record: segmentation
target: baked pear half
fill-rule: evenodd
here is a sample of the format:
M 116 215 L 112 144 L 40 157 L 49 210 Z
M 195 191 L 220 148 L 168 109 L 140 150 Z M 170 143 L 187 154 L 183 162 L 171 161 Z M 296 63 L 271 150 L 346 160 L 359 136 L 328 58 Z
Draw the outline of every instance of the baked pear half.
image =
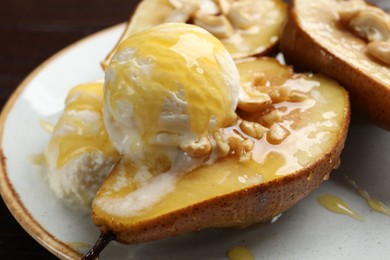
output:
M 237 1 L 225 0 L 142 0 L 129 20 L 127 26 L 118 43 L 102 63 L 103 68 L 107 65 L 112 57 L 118 44 L 130 35 L 153 27 L 159 24 L 169 22 L 179 22 L 195 24 L 207 30 L 222 41 L 224 45 L 234 58 L 241 58 L 250 56 L 263 54 L 271 50 L 278 42 L 282 26 L 287 15 L 287 5 L 281 0 L 241 0 Z
M 324 76 L 308 74 L 294 74 L 292 69 L 271 58 L 250 58 L 237 63 L 243 87 L 256 89 L 267 95 L 270 99 L 256 109 L 250 111 L 243 103 L 237 113 L 239 117 L 236 125 L 230 127 L 231 136 L 240 137 L 229 139 L 229 146 L 233 149 L 225 157 L 210 165 L 206 165 L 179 176 L 172 190 L 157 198 L 147 207 L 140 207 L 145 199 L 150 202 L 150 196 L 156 193 L 141 193 L 134 184 L 135 169 L 121 161 L 115 166 L 95 197 L 92 207 L 92 219 L 106 237 L 113 238 L 119 242 L 131 244 L 161 239 L 207 228 L 232 227 L 244 227 L 254 223 L 267 221 L 285 211 L 307 195 L 329 177 L 329 173 L 339 164 L 339 157 L 346 138 L 350 114 L 349 98 L 347 91 L 334 81 Z M 138 200 L 132 200 L 138 205 L 125 206 L 127 199 L 136 193 Z M 154 181 L 152 190 L 159 189 Z
M 389 15 L 382 10 L 361 0 L 342 1 L 338 0 L 319 0 L 315 1 L 305 0 L 293 0 L 289 12 L 289 18 L 281 38 L 280 47 L 288 63 L 292 64 L 298 68 L 324 74 L 336 80 L 349 91 L 353 110 L 363 117 L 386 129 L 390 130 L 390 44 L 389 40 L 390 34 L 390 22 Z

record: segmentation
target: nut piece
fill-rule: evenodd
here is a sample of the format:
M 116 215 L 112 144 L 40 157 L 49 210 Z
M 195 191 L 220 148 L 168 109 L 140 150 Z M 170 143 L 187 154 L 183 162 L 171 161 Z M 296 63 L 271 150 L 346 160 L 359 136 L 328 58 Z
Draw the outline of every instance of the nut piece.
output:
M 273 103 L 279 103 L 285 101 L 289 101 L 290 97 L 291 90 L 289 87 L 285 86 L 272 86 L 270 87 L 262 88 L 262 90 L 268 94 L 272 100 Z
M 205 29 L 218 38 L 227 38 L 233 34 L 234 33 L 234 29 L 227 18 L 225 16 L 221 15 L 215 16 L 201 13 L 197 13 L 195 16 L 194 20 L 194 24 L 201 27 Z
M 377 42 L 376 41 L 369 43 L 367 46 L 367 53 L 374 57 L 381 61 L 387 65 L 390 66 L 390 42 Z
M 183 1 L 179 0 L 169 0 L 169 2 L 172 6 L 173 7 L 177 9 L 178 9 L 182 8 L 185 4 Z M 190 2 L 192 1 L 187 1 Z
M 267 141 L 272 144 L 277 145 L 279 144 L 284 140 L 290 135 L 290 132 L 284 127 L 278 123 L 274 123 L 271 127 L 269 132 L 267 134 Z
M 340 9 L 338 12 L 339 16 L 339 20 L 343 25 L 347 25 L 352 18 L 358 13 L 363 10 L 367 9 L 367 5 L 365 1 L 363 0 L 356 0 L 352 1 L 340 1 L 339 3 Z
M 254 98 L 250 98 L 240 99 L 238 103 L 238 108 L 242 111 L 250 113 L 264 111 L 272 102 L 269 96 L 265 94 L 264 94 Z
M 165 18 L 165 22 L 171 22 L 186 23 L 191 17 L 199 8 L 199 4 L 191 2 L 187 2 L 189 3 L 183 4 L 179 7 L 175 9 Z M 170 1 L 173 6 L 172 2 L 174 1 Z
M 220 12 L 224 15 L 227 15 L 229 12 L 233 1 L 231 0 L 214 0 L 219 7 L 220 8 Z
M 253 156 L 252 152 L 249 152 L 242 154 L 239 159 L 239 162 L 244 162 L 248 161 L 252 159 L 252 154 Z
M 269 112 L 270 113 L 265 114 L 258 119 L 258 120 L 262 125 L 269 126 L 273 125 L 275 123 L 282 121 L 282 116 L 280 111 L 276 109 L 274 109 Z
M 249 14 L 249 13 L 244 10 L 245 6 L 241 4 L 236 2 L 231 7 L 227 16 L 230 21 L 233 25 L 235 27 L 241 29 L 247 29 L 254 25 L 254 20 Z
M 229 145 L 231 149 L 232 153 L 238 157 L 240 162 L 249 160 L 253 157 L 251 151 L 253 150 L 254 146 L 254 142 L 253 140 L 248 138 L 244 138 L 242 135 L 235 131 L 233 131 L 233 132 L 228 138 Z
M 243 144 L 241 144 L 245 151 L 246 152 L 252 151 L 254 147 L 254 142 L 253 140 L 248 138 L 249 139 L 245 139 L 242 143 Z
M 354 16 L 351 19 L 348 25 L 354 34 L 369 41 L 385 41 L 389 39 L 390 33 L 390 27 L 389 23 L 386 18 L 385 14 L 375 10 L 370 9 L 368 10 L 364 10 L 359 12 Z
M 253 73 L 253 86 L 255 87 L 262 86 L 266 86 L 266 85 L 268 81 L 266 76 L 264 72 L 257 72 L 257 71 Z
M 226 137 L 222 131 L 220 130 L 216 132 L 215 131 L 214 137 L 216 141 L 218 152 L 218 154 L 222 157 L 223 157 L 229 154 L 230 150 L 230 146 L 229 146 L 228 142 L 225 137 Z
M 233 132 L 233 134 L 232 135 L 228 137 L 228 142 L 231 149 L 234 153 L 236 155 L 239 157 L 241 157 L 244 153 L 245 152 L 244 148 L 242 144 L 245 139 L 239 134 L 237 132 Z
M 208 138 L 206 137 L 202 137 L 199 141 L 193 142 L 189 144 L 182 144 L 180 145 L 180 149 L 188 154 L 188 156 L 195 158 L 197 158 L 205 156 L 210 154 L 211 150 L 211 144 Z
M 242 121 L 239 126 L 242 131 L 249 136 L 250 136 L 256 139 L 261 139 L 263 136 L 268 130 L 269 129 L 265 127 L 258 123 L 254 122 L 246 121 Z
M 265 110 L 272 102 L 271 97 L 270 99 L 269 95 L 254 88 L 253 84 L 247 85 L 243 84 L 240 89 L 239 96 L 238 108 L 243 111 L 246 112 L 250 113 L 255 112 L 259 112 Z M 262 80 L 261 75 L 259 75 L 259 80 Z

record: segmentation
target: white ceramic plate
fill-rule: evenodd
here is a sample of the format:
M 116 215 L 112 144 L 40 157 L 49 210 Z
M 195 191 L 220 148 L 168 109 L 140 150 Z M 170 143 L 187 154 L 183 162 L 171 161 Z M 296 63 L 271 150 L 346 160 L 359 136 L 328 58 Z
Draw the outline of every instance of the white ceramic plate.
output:
M 390 217 L 371 210 L 367 203 L 345 179 L 343 175 L 349 175 L 362 188 L 368 191 L 371 196 L 390 206 L 390 173 L 390 133 L 372 126 L 353 123 L 350 128 L 347 144 L 342 156 L 342 167 L 333 173 L 331 179 L 300 203 L 285 213 L 274 223 L 262 224 L 242 230 L 225 229 L 207 230 L 165 240 L 137 245 L 125 246 L 112 242 L 103 253 L 100 259 L 226 259 L 226 252 L 236 246 L 247 246 L 258 259 L 365 259 L 369 258 L 388 259 L 390 239 Z M 32 163 L 31 157 L 43 152 L 50 136 L 41 126 L 42 121 L 55 123 L 62 108 L 67 91 L 76 84 L 104 78 L 99 63 L 113 46 L 123 29 L 123 24 L 91 36 L 63 50 L 36 69 L 19 87 L 5 107 L 0 119 L 0 140 L 3 156 L 0 177 L 0 187 L 4 200 L 17 220 L 36 240 L 53 253 L 62 258 L 76 258 L 87 251 L 87 246 L 93 244 L 99 234 L 98 230 L 91 222 L 89 216 L 75 211 L 68 208 L 55 198 L 44 181 L 43 170 Z M 319 205 L 316 198 L 322 194 L 334 194 L 345 200 L 350 207 L 365 218 L 365 221 L 359 221 L 347 216 L 332 213 Z

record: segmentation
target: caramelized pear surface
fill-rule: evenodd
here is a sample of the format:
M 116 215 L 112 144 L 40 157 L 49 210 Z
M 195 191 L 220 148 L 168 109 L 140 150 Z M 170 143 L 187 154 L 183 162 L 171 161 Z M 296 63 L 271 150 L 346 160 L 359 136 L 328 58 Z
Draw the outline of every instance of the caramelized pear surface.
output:
M 336 80 L 348 90 L 351 98 L 352 108 L 361 116 L 367 118 L 376 124 L 390 131 L 390 67 L 368 53 L 367 40 L 358 36 L 341 22 L 346 14 L 342 6 L 354 1 L 320 0 L 316 1 L 304 0 L 293 0 L 289 12 L 289 18 L 281 38 L 280 47 L 288 63 L 292 64 L 298 68 L 324 74 Z M 376 32 L 375 22 L 368 19 L 367 24 L 372 32 Z M 364 9 L 373 7 L 360 1 L 356 1 Z
M 298 202 L 327 179 L 331 170 L 338 165 L 340 155 L 346 137 L 350 114 L 348 93 L 334 81 L 324 76 L 312 75 L 294 74 L 291 69 L 270 58 L 261 59 L 248 59 L 238 63 L 242 84 L 255 83 L 258 88 L 269 93 L 281 87 L 287 88 L 305 97 L 297 100 L 278 100 L 264 110 L 250 113 L 238 112 L 242 119 L 230 129 L 254 141 L 254 145 L 251 158 L 242 161 L 234 154 L 228 156 L 211 165 L 206 165 L 183 175 L 178 175 L 172 190 L 159 197 L 153 197 L 155 202 L 138 210 L 131 210 L 134 206 L 123 208 L 126 199 L 133 193 L 141 191 L 133 183 L 136 170 L 122 161 L 117 164 L 97 194 L 92 207 L 93 222 L 105 233 L 113 233 L 118 241 L 125 243 L 137 243 L 160 239 L 206 228 L 217 227 L 243 227 L 258 222 L 266 221 L 283 212 Z M 278 123 L 287 133 L 279 143 L 272 142 L 272 126 L 261 137 L 253 137 L 246 134 L 239 126 L 241 121 L 255 122 L 271 111 L 279 111 Z M 138 198 L 154 196 L 154 192 L 141 194 Z M 260 75 L 262 80 L 253 80 Z
M 216 19 L 223 15 L 223 13 L 212 14 L 213 18 L 207 14 L 201 17 L 207 16 L 207 21 L 202 21 L 197 24 L 201 25 L 212 33 L 213 28 L 218 32 L 217 38 L 219 38 L 234 58 L 242 58 L 251 56 L 264 54 L 271 50 L 277 44 L 281 32 L 281 28 L 286 18 L 286 13 L 287 5 L 281 0 L 260 0 L 250 1 L 246 0 L 241 2 L 246 3 L 244 15 L 241 8 L 235 18 L 241 22 L 246 19 L 250 19 L 250 24 L 246 26 L 237 25 L 242 28 L 231 28 L 230 24 L 227 29 Z M 178 17 L 182 18 L 183 14 L 177 11 L 171 2 L 182 2 L 189 5 L 194 1 L 145 0 L 142 0 L 130 18 L 125 30 L 122 35 L 117 45 L 130 35 L 153 27 L 164 22 L 169 22 L 168 18 L 172 13 L 176 12 Z M 115 52 L 116 45 L 102 63 L 103 68 L 108 64 Z M 204 9 L 206 13 L 214 13 L 208 9 L 206 5 L 203 9 L 201 5 L 200 10 Z M 186 23 L 192 23 L 195 19 L 189 14 L 189 19 Z M 177 18 L 172 18 L 174 22 L 178 22 Z M 201 4 L 209 1 L 199 1 Z M 199 11 L 199 9 L 194 9 L 194 13 Z M 227 36 L 226 31 L 231 31 Z M 213 1 L 216 2 L 226 2 L 224 1 Z M 220 38 L 220 34 L 225 35 Z M 228 20 L 224 19 L 225 23 Z M 233 16 L 227 14 L 226 16 Z M 185 7 L 183 9 L 189 9 Z

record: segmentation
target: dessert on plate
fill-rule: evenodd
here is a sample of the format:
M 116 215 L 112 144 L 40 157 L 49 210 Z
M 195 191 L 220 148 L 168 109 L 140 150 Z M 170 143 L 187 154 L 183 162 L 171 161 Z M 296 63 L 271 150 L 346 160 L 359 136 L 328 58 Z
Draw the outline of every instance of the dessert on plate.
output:
M 271 58 L 251 58 L 235 62 L 222 43 L 204 29 L 193 25 L 168 23 L 132 35 L 121 43 L 106 70 L 102 108 L 105 128 L 108 136 L 119 155 L 119 159 L 97 193 L 92 205 L 92 220 L 102 231 L 103 239 L 114 239 L 123 243 L 136 243 L 160 239 L 210 227 L 243 227 L 273 218 L 288 209 L 327 179 L 331 170 L 338 165 L 339 157 L 345 141 L 349 120 L 349 102 L 347 92 L 334 81 L 324 76 L 308 74 L 296 74 L 288 67 Z
M 280 64 L 276 59 L 251 57 L 235 61 L 225 43 L 205 29 L 192 24 L 167 22 L 132 34 L 121 40 L 105 69 L 104 89 L 100 84 L 89 84 L 70 90 L 65 111 L 56 127 L 47 150 L 47 157 L 53 161 L 49 177 L 58 196 L 85 205 L 89 204 L 98 185 L 103 182 L 92 202 L 92 220 L 103 232 L 96 246 L 86 255 L 86 259 L 93 259 L 110 239 L 129 244 L 156 240 L 202 229 L 220 227 L 244 227 L 274 218 L 298 202 L 321 184 L 338 165 L 348 128 L 350 112 L 348 93 L 336 82 L 324 76 L 309 74 L 296 74 L 290 67 Z M 94 188 L 86 195 L 82 194 L 89 184 L 88 173 L 104 177 L 109 170 L 107 178 L 93 178 Z M 66 178 L 67 174 L 73 178 L 68 182 L 73 185 L 69 196 L 62 196 L 70 185 L 57 181 Z M 68 168 L 63 161 L 73 163 Z M 224 1 L 217 1 L 221 9 Z M 58 150 L 67 152 L 59 155 Z

